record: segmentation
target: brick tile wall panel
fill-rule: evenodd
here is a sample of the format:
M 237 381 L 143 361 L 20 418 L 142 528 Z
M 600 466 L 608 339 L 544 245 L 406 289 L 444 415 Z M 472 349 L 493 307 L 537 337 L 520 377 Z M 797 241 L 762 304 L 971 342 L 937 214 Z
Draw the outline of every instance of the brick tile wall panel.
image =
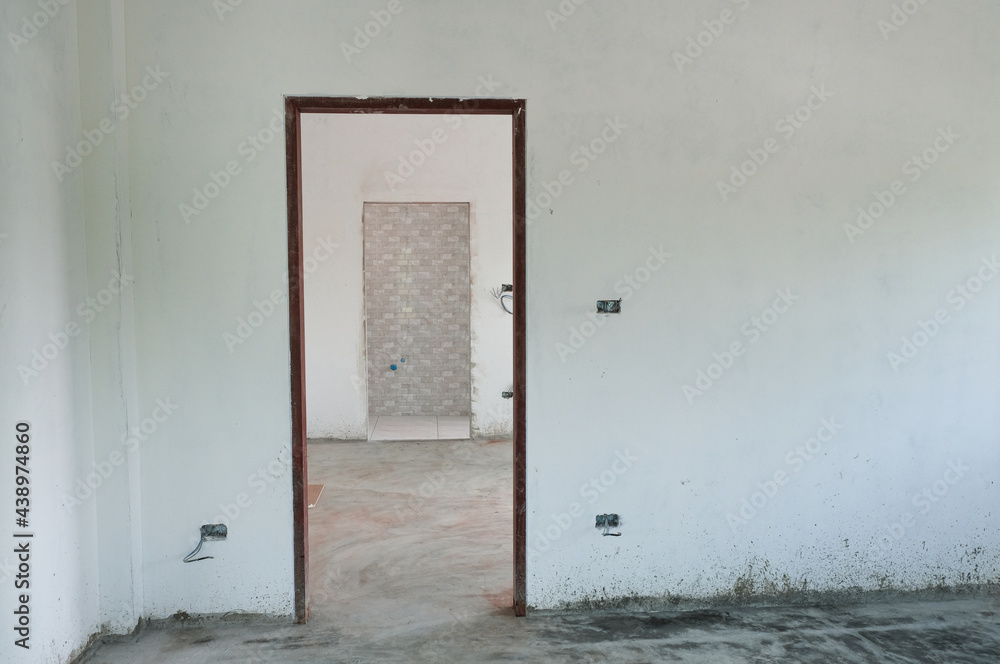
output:
M 369 410 L 373 415 L 469 416 L 471 390 L 469 236 L 469 204 L 364 204 L 365 283 Z M 388 367 L 395 362 L 396 372 Z

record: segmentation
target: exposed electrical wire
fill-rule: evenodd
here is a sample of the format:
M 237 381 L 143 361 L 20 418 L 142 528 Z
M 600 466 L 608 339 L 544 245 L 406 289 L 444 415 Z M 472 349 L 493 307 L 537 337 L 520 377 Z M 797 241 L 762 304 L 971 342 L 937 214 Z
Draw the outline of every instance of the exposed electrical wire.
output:
M 495 298 L 499 299 L 503 293 L 513 293 L 513 284 L 501 284 L 500 288 L 495 288 L 491 289 L 491 292 Z
M 504 300 L 509 299 L 513 303 L 513 284 L 503 284 L 498 288 L 491 289 L 492 295 L 499 300 L 503 309 L 509 314 L 514 314 L 513 310 L 508 308 Z
M 206 556 L 194 559 L 191 558 L 198 554 L 206 540 L 204 532 L 203 532 L 198 544 L 196 548 L 182 560 L 185 563 L 196 562 L 201 560 L 210 559 L 214 556 Z

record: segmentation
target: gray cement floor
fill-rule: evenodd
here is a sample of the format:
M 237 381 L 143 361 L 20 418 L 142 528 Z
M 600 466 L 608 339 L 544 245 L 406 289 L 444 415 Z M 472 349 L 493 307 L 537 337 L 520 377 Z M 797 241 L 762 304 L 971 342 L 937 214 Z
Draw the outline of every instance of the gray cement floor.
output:
M 782 662 L 817 663 L 1000 663 L 1000 598 L 781 609 L 742 609 L 640 614 L 604 613 L 532 614 L 526 619 L 514 618 L 511 609 L 511 442 L 434 441 L 430 442 L 310 442 L 309 482 L 327 485 L 318 505 L 310 511 L 311 620 L 306 626 L 247 618 L 168 620 L 152 624 L 135 636 L 104 641 L 81 659 L 88 664 L 308 662 L 378 663 L 385 662 L 669 662 L 720 664 Z

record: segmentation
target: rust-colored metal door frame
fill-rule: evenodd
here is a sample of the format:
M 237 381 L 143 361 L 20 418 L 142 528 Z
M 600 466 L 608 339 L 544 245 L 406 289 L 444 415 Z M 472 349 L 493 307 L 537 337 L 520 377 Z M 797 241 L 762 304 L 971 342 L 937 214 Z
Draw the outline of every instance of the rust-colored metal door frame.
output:
M 294 551 L 294 600 L 296 621 L 305 622 L 308 618 L 308 529 L 305 377 L 303 236 L 302 221 L 301 118 L 302 113 L 340 113 L 510 115 L 512 120 L 513 152 L 513 284 L 514 288 L 513 445 L 513 498 L 514 504 L 513 607 L 516 616 L 524 616 L 526 612 L 526 423 L 525 415 L 526 359 L 526 180 L 525 100 L 507 99 L 309 97 L 290 96 L 285 98 L 287 204 L 288 208 L 288 258 L 291 363 L 292 467 Z

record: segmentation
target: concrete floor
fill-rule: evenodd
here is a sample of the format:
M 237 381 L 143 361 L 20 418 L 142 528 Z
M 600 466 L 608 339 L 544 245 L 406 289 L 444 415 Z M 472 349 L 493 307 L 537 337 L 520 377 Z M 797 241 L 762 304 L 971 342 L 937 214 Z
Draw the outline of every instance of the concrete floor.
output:
M 243 618 L 170 620 L 154 623 L 136 636 L 109 640 L 92 649 L 81 661 L 94 664 L 261 662 L 626 662 L 745 663 L 786 662 L 815 663 L 1000 663 L 1000 598 L 808 608 L 741 609 L 643 614 L 602 613 L 532 614 L 524 620 L 512 617 L 511 442 L 435 441 L 429 442 L 310 442 L 309 451 L 310 482 L 327 485 L 319 504 L 310 511 L 311 620 L 307 625 Z

